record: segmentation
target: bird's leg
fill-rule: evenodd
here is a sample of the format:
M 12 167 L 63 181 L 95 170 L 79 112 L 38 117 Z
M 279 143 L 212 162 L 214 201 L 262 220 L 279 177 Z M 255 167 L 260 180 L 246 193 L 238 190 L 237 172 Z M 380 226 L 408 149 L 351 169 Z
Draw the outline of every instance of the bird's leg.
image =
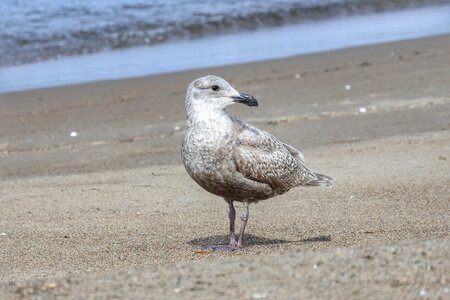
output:
M 249 202 L 245 201 L 243 202 L 244 206 L 244 210 L 242 214 L 241 215 L 241 221 L 240 232 L 237 245 L 239 248 L 242 247 L 243 242 L 243 238 L 246 224 L 249 217 Z
M 230 200 L 229 203 L 229 214 L 228 214 L 230 221 L 230 243 L 229 245 L 233 247 L 237 247 L 238 244 L 237 243 L 235 235 L 235 223 L 236 213 L 234 205 L 232 200 Z
M 233 204 L 233 200 L 225 199 L 228 202 L 229 206 L 229 214 L 228 214 L 230 222 L 230 240 L 229 245 L 209 245 L 202 247 L 204 248 L 215 251 L 234 251 L 239 249 L 238 242 L 236 241 L 235 232 L 235 223 L 236 213 L 235 208 Z

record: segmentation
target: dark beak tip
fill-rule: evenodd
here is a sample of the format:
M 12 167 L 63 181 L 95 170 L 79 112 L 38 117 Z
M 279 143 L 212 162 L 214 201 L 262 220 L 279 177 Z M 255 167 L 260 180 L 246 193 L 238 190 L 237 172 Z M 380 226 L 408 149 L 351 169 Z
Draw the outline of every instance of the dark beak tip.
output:
M 233 98 L 235 102 L 244 104 L 251 107 L 258 107 L 258 102 L 256 98 L 248 94 L 242 93 L 238 96 L 233 97 Z

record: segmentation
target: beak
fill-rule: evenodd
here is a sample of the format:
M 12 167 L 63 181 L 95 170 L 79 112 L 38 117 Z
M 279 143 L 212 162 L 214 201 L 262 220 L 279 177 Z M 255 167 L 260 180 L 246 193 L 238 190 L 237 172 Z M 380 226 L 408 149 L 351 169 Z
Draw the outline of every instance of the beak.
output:
M 244 104 L 248 106 L 258 106 L 258 102 L 257 102 L 256 98 L 248 94 L 243 93 L 239 93 L 239 96 L 235 96 L 231 97 L 235 103 L 240 103 Z

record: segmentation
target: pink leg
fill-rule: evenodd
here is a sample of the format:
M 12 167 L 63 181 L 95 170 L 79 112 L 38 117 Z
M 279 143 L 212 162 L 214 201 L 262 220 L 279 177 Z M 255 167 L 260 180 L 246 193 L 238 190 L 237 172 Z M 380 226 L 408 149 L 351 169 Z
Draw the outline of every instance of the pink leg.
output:
M 236 240 L 235 233 L 235 224 L 236 212 L 233 203 L 233 201 L 229 201 L 229 214 L 228 214 L 230 221 L 230 241 L 229 245 L 233 247 L 237 247 L 238 244 Z
M 229 214 L 228 214 L 230 222 L 230 240 L 229 245 L 211 245 L 204 247 L 215 251 L 234 251 L 239 249 L 238 242 L 236 241 L 235 232 L 235 223 L 236 213 L 234 205 L 232 200 L 225 199 L 229 204 Z
M 241 221 L 240 232 L 238 241 L 237 245 L 239 248 L 242 247 L 243 243 L 243 238 L 246 225 L 247 221 L 249 217 L 249 203 L 245 201 L 243 202 L 244 206 L 244 210 L 242 214 L 241 215 Z

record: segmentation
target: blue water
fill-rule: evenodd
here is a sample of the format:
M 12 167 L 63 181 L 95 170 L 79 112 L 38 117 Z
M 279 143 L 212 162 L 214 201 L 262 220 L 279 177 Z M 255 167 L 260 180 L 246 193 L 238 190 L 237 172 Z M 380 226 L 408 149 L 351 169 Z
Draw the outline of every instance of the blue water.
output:
M 133 0 L 73 0 L 69 1 L 53 0 L 0 0 L 0 67 L 8 66 L 67 56 L 99 52 L 112 49 L 125 49 L 138 46 L 159 44 L 182 39 L 193 39 L 233 32 L 239 32 L 327 18 L 345 15 L 358 15 L 370 12 L 380 12 L 403 8 L 436 4 L 449 1 L 443 0 L 272 0 L 268 1 L 252 0 Z
M 450 4 L 433 7 L 424 7 L 367 14 L 334 14 L 330 17 L 288 22 L 271 26 L 261 26 L 248 30 L 220 31 L 220 34 L 209 34 L 192 37 L 176 38 L 145 46 L 132 45 L 119 49 L 111 50 L 111 46 L 87 55 L 64 56 L 59 59 L 50 58 L 40 62 L 3 67 L 0 71 L 0 92 L 13 91 L 93 81 L 131 77 L 164 73 L 197 68 L 263 60 L 361 45 L 450 33 Z M 249 1 L 253 6 L 255 1 Z

